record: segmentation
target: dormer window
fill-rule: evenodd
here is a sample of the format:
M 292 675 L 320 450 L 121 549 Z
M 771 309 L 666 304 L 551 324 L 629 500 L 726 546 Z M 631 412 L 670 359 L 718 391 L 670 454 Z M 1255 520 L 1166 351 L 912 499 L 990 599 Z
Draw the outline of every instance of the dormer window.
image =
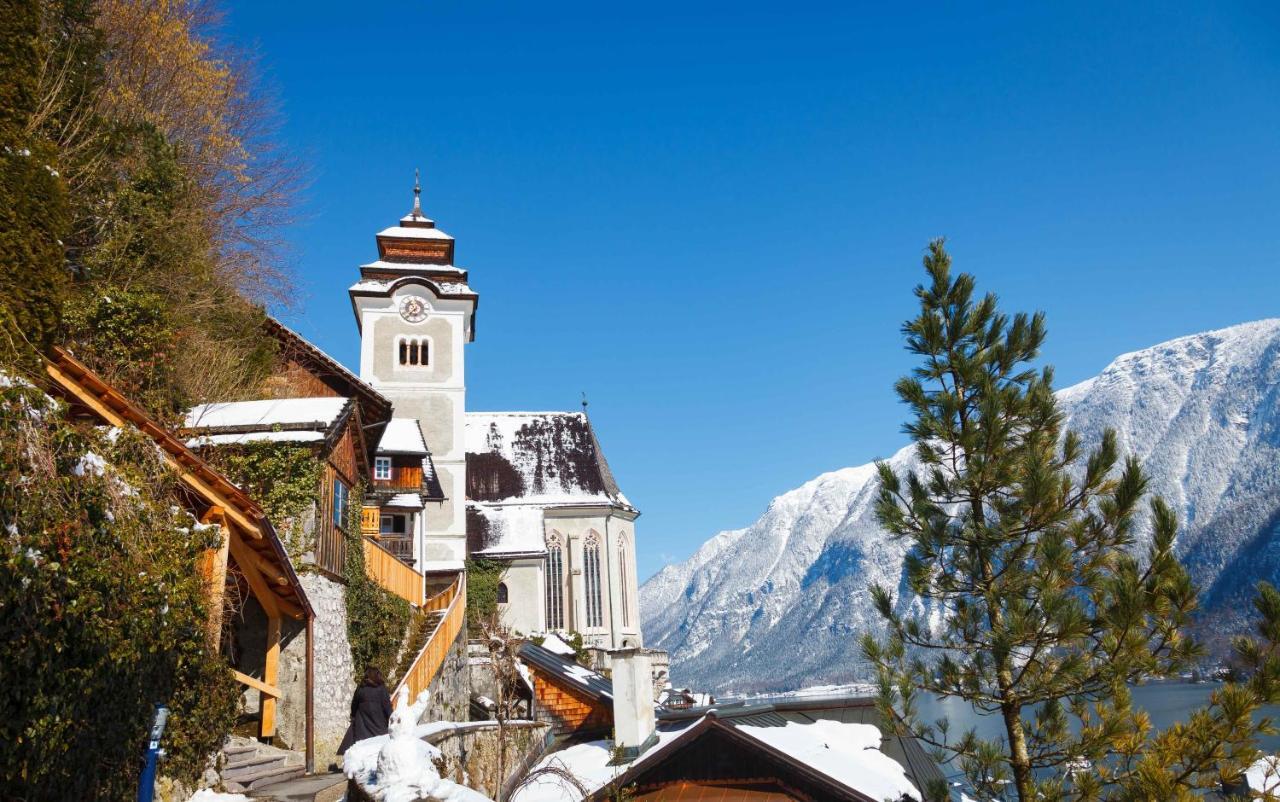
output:
M 374 478 L 377 480 L 390 480 L 392 477 L 392 462 L 390 457 L 375 457 Z
M 399 340 L 399 364 L 403 366 L 426 366 L 430 364 L 429 357 L 429 339 L 424 337 L 407 337 Z

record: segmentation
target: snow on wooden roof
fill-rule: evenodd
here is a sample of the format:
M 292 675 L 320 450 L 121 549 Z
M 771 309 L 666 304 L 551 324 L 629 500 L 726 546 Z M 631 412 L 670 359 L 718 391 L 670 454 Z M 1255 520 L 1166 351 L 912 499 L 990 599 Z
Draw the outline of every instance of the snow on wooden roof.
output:
M 260 431 L 229 433 L 206 434 L 187 439 L 186 443 L 189 447 L 196 448 L 207 446 L 230 445 L 258 442 L 293 443 L 317 443 L 325 440 L 325 433 L 321 431 L 281 431 L 268 430 Z
M 427 456 L 428 450 L 418 420 L 410 418 L 392 418 L 385 429 L 377 450 L 377 454 L 398 454 Z
M 420 496 L 415 493 L 401 493 L 393 496 L 386 501 L 382 502 L 381 506 L 385 508 L 389 507 L 403 509 L 414 509 L 419 510 L 423 508 L 423 503 Z
M 768 760 L 792 764 L 821 777 L 828 790 L 824 798 L 860 800 L 923 799 L 919 789 L 944 776 L 914 738 L 882 735 L 873 698 L 846 698 L 759 705 L 729 704 L 662 715 L 656 725 L 657 742 L 629 764 L 613 765 L 613 741 L 605 740 L 576 744 L 545 755 L 537 766 L 558 766 L 566 770 L 587 789 L 587 798 L 597 798 L 597 792 L 612 782 L 623 787 L 643 778 L 646 772 L 692 746 L 709 731 L 731 734 L 736 742 L 760 754 L 760 761 L 743 767 L 753 777 L 769 776 L 761 773 Z M 546 774 L 518 790 L 512 797 L 513 802 L 544 802 L 583 799 L 583 795 L 553 774 Z
M 417 239 L 451 240 L 455 239 L 434 226 L 416 226 L 410 227 L 401 225 L 386 228 L 378 233 L 377 237 L 394 238 Z
M 335 423 L 350 400 L 340 397 L 315 397 L 311 398 L 293 398 L 211 403 L 194 407 L 187 414 L 184 428 L 192 430 L 238 429 L 244 431 L 277 427 L 298 429 L 307 428 L 326 430 Z
M 517 651 L 518 658 L 532 667 L 556 685 L 564 689 L 582 694 L 593 700 L 611 704 L 613 700 L 611 680 L 598 672 L 580 665 L 573 660 L 530 642 L 526 641 L 520 645 Z

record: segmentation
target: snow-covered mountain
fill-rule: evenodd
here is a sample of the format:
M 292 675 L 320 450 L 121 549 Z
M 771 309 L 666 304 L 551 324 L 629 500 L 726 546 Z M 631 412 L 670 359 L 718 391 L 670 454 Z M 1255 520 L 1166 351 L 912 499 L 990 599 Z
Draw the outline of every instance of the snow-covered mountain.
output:
M 891 540 L 878 528 L 872 507 L 877 485 L 872 464 L 830 472 L 774 499 L 760 519 L 747 528 L 717 533 L 684 563 L 666 567 L 642 586 L 641 598 L 647 646 L 670 650 L 675 682 L 720 690 L 777 690 L 862 679 L 859 638 L 866 630 L 881 631 L 868 589 L 873 582 L 900 587 L 904 545 Z M 1118 357 L 1099 376 L 1058 392 L 1070 424 L 1090 446 L 1108 426 L 1117 430 L 1124 452 L 1139 455 L 1153 480 L 1153 491 L 1163 495 L 1180 515 L 1179 551 L 1202 590 L 1207 616 L 1237 624 L 1256 580 L 1280 578 L 1280 319 L 1256 322 L 1182 338 Z M 888 460 L 899 473 L 911 465 L 914 455 L 907 447 Z

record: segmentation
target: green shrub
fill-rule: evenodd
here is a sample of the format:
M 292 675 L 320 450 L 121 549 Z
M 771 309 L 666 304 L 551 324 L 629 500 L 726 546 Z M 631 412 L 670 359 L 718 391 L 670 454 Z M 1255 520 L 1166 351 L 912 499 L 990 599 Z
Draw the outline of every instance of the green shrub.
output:
M 314 536 L 306 537 L 307 523 L 314 523 L 324 465 L 309 445 L 275 443 L 267 441 L 214 449 L 208 457 L 260 505 L 276 529 L 296 567 L 300 567 L 300 557 L 314 548 Z
M 351 647 L 355 677 L 358 682 L 367 666 L 375 666 L 387 676 L 396 666 L 396 660 L 411 620 L 411 607 L 408 602 L 382 588 L 366 575 L 360 520 L 364 489 L 360 487 L 352 491 L 347 524 L 347 551 L 344 570 L 347 583 L 346 602 L 349 640 Z
M 478 632 L 482 623 L 492 621 L 497 613 L 497 589 L 507 565 L 503 562 L 484 558 L 473 558 L 467 560 L 465 564 L 467 575 L 467 614 L 469 627 Z
M 0 797 L 30 799 L 129 799 L 134 795 L 154 702 L 167 702 L 172 712 L 165 743 L 170 756 L 163 771 L 176 778 L 193 781 L 234 721 L 238 692 L 228 667 L 206 642 L 207 599 L 196 561 L 219 541 L 216 528 L 201 526 L 173 503 L 177 477 L 159 458 L 153 443 L 131 430 L 108 433 L 73 426 L 64 420 L 61 409 L 35 390 L 10 382 L 0 393 L 0 613 L 0 640 L 6 647 L 0 667 Z

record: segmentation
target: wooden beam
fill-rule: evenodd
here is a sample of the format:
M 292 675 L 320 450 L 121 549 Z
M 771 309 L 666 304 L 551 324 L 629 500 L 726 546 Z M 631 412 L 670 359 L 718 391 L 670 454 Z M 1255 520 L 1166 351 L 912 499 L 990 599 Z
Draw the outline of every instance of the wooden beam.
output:
M 292 602 L 272 592 L 270 587 L 256 566 L 251 555 L 252 549 L 237 537 L 233 536 L 231 540 L 231 551 L 246 578 L 255 597 L 264 608 L 268 616 L 279 616 L 282 611 L 296 619 L 302 619 L 304 615 L 302 609 Z
M 277 567 L 273 565 L 264 557 L 262 553 L 250 546 L 246 551 L 249 557 L 262 575 L 271 582 L 278 586 L 287 587 L 289 583 L 287 578 Z
M 258 691 L 273 697 L 279 698 L 283 696 L 282 692 L 278 687 L 267 684 L 253 677 L 233 669 L 232 672 L 236 681 Z
M 262 538 L 263 534 L 258 524 L 247 517 L 218 490 L 190 471 L 182 460 L 176 458 L 166 450 L 160 449 L 165 461 L 177 470 L 182 481 L 207 498 L 225 508 L 229 516 L 254 538 Z M 46 371 L 79 400 L 112 425 L 122 427 L 130 422 L 100 399 L 81 383 L 52 363 L 46 363 Z M 144 430 L 151 436 L 163 436 L 163 432 L 152 432 Z
M 208 589 L 209 616 L 208 621 L 208 637 L 211 648 L 215 653 L 220 652 L 229 548 L 231 535 L 227 525 L 224 508 L 218 506 L 211 506 L 202 517 L 202 523 L 218 525 L 220 534 L 219 545 L 216 549 L 210 549 L 205 553 L 202 566 Z
M 269 616 L 267 622 L 266 649 L 264 667 L 264 684 L 276 688 L 278 681 L 278 669 L 280 649 L 280 636 L 281 624 L 279 616 Z M 276 697 L 264 691 L 260 695 L 260 735 L 265 738 L 274 736 L 276 729 Z

